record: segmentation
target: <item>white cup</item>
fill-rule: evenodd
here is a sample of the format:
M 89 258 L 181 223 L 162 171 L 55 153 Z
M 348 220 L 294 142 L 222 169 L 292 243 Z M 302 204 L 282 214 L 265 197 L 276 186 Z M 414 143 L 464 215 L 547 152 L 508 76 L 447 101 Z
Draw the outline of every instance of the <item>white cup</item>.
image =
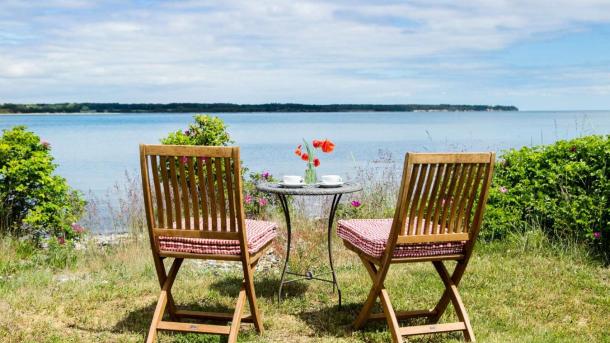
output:
M 321 178 L 322 182 L 328 184 L 333 184 L 340 183 L 343 181 L 340 175 L 322 175 Z
M 302 176 L 288 175 L 284 175 L 283 178 L 283 183 L 287 184 L 292 185 L 302 184 L 304 181 Z

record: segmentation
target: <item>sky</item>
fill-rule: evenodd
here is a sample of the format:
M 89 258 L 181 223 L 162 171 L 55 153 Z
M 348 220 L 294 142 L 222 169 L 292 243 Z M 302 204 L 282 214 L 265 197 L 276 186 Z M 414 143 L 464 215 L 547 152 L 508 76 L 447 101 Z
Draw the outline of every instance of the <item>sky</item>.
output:
M 523 110 L 610 110 L 610 0 L 502 1 L 497 0 L 445 1 L 333 1 L 297 0 L 191 1 L 113 0 L 101 1 L 69 0 L 0 0 L 0 103 L 65 102 L 218 102 L 251 103 L 288 102 L 322 104 L 341 103 L 406 104 L 465 104 L 514 105 Z

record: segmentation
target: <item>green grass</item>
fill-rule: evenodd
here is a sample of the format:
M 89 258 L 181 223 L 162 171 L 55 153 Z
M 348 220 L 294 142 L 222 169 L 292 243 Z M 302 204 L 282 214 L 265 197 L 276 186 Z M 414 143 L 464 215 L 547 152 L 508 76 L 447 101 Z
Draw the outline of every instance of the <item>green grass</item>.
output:
M 159 289 L 146 239 L 111 248 L 91 247 L 84 252 L 78 252 L 76 261 L 63 268 L 52 267 L 54 259 L 42 258 L 34 251 L 10 238 L 0 239 L 0 342 L 142 342 L 151 319 Z M 610 269 L 590 260 L 578 247 L 565 249 L 554 247 L 539 234 L 519 236 L 503 242 L 479 243 L 460 288 L 478 340 L 484 342 L 610 342 L 607 322 L 610 317 Z M 256 286 L 266 330 L 264 336 L 256 335 L 251 325 L 243 324 L 239 339 L 245 342 L 386 342 L 391 340 L 384 322 L 368 324 L 364 330 L 352 332 L 350 327 L 371 285 L 368 276 L 355 257 L 337 242 L 335 248 L 339 272 L 338 277 L 343 290 L 344 307 L 340 309 L 328 283 L 300 282 L 287 287 L 288 298 L 280 304 L 276 299 L 280 267 L 255 273 Z M 179 305 L 202 309 L 224 310 L 232 306 L 238 290 L 240 275 L 235 271 L 223 272 L 206 268 L 196 262 L 188 261 L 184 265 L 174 287 L 174 295 Z M 396 309 L 429 308 L 438 298 L 443 287 L 431 264 L 392 266 L 386 283 Z M 219 336 L 174 334 L 168 333 L 160 336 L 161 342 L 224 342 Z M 324 265 L 324 240 L 320 239 L 299 256 L 313 264 Z M 414 342 L 453 342 L 462 340 L 461 333 L 410 338 Z M 299 232 L 312 236 L 322 237 L 324 232 L 319 229 Z M 455 319 L 450 307 L 443 320 Z

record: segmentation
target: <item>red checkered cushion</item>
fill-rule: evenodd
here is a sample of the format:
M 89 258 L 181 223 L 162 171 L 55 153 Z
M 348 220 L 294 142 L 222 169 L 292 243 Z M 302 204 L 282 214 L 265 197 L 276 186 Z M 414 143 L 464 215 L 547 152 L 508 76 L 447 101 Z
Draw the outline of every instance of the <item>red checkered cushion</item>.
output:
M 381 257 L 386 247 L 392 224 L 392 219 L 357 219 L 353 220 L 338 220 L 337 235 L 347 241 L 367 255 L 374 257 Z M 461 242 L 444 242 L 428 243 L 406 244 L 397 244 L 392 257 L 423 257 L 463 253 L 465 242 Z
M 216 239 L 159 236 L 159 241 L 160 251 L 171 252 L 178 252 L 200 254 L 240 255 L 241 249 L 238 240 L 228 240 Z M 252 254 L 258 252 L 260 249 L 277 236 L 277 224 L 272 222 L 246 219 L 246 232 L 248 252 Z

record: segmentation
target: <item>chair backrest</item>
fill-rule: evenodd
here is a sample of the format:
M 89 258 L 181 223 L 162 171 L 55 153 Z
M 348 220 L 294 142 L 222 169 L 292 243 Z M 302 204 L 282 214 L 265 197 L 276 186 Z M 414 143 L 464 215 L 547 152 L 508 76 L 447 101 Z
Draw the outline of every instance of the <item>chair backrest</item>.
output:
M 172 236 L 196 238 L 237 239 L 245 241 L 245 223 L 243 207 L 239 147 L 178 146 L 174 145 L 140 145 L 140 153 L 142 180 L 148 228 L 152 244 L 160 236 Z
M 495 161 L 495 152 L 487 153 L 406 153 L 401 186 L 394 218 L 392 231 L 397 243 L 417 243 L 463 241 L 474 241 L 480 229 Z

